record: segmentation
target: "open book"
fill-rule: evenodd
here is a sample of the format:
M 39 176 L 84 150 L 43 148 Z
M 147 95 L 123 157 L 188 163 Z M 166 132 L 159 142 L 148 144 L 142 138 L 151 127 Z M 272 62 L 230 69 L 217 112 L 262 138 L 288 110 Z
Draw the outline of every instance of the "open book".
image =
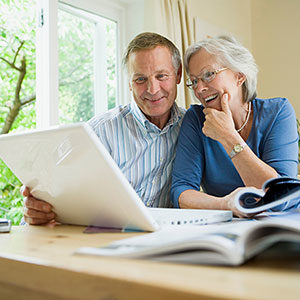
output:
M 236 208 L 241 212 L 249 214 L 262 212 L 268 210 L 285 203 L 289 202 L 289 206 L 292 206 L 298 203 L 300 208 L 300 180 L 295 178 L 283 177 L 271 179 L 265 182 L 261 189 L 257 189 L 252 187 L 244 188 L 236 194 L 235 203 Z
M 242 221 L 225 225 L 189 226 L 178 227 L 174 226 L 164 228 L 156 232 L 117 241 L 101 248 L 80 248 L 75 252 L 79 254 L 98 255 L 102 256 L 151 259 L 163 261 L 186 263 L 223 265 L 240 265 L 252 257 L 273 245 L 279 241 L 286 241 L 297 242 L 296 246 L 300 246 L 300 211 L 290 213 L 284 213 L 280 215 L 266 218 L 261 221 Z

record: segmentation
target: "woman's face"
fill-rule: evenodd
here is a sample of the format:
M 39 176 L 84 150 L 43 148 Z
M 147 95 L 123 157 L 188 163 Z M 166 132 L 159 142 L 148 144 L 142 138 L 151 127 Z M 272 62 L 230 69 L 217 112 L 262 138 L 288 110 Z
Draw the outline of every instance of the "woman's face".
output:
M 189 63 L 190 77 L 192 81 L 196 79 L 198 84 L 193 88 L 194 94 L 200 101 L 204 107 L 215 108 L 213 109 L 221 110 L 221 98 L 224 93 L 228 93 L 228 99 L 231 110 L 237 105 L 241 105 L 243 102 L 242 89 L 242 85 L 245 80 L 245 76 L 243 74 L 234 72 L 222 65 L 218 64 L 216 57 L 205 50 L 201 49 L 192 56 Z M 217 72 L 212 80 L 208 82 L 201 80 L 206 78 L 211 79 L 208 75 L 217 70 Z

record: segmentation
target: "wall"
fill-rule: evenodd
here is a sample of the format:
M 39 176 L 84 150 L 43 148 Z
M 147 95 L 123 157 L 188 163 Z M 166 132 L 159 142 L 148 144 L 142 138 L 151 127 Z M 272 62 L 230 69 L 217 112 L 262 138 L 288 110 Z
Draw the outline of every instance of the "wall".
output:
M 191 18 L 198 17 L 211 24 L 219 27 L 232 34 L 243 43 L 246 47 L 251 48 L 252 43 L 251 38 L 251 0 L 209 0 L 211 1 L 203 0 L 188 0 L 188 4 L 190 9 L 189 11 Z
M 222 28 L 227 32 L 231 33 L 243 43 L 253 54 L 259 67 L 258 88 L 258 96 L 262 98 L 281 96 L 289 99 L 295 109 L 297 117 L 300 119 L 300 101 L 298 101 L 298 90 L 300 74 L 300 0 L 209 0 L 187 0 L 189 11 L 189 15 L 191 19 L 198 17 L 214 26 Z M 160 2 L 165 0 L 130 0 L 135 8 L 130 22 L 134 22 L 134 13 L 136 19 L 141 20 L 142 15 L 144 25 L 135 27 L 136 33 L 143 31 L 155 31 L 164 34 L 164 30 L 161 25 L 160 14 Z M 137 5 L 137 1 L 139 4 L 139 10 Z
M 144 9 L 145 1 L 143 0 L 121 0 L 126 3 L 127 3 L 126 18 L 127 22 L 126 31 L 126 43 L 125 47 L 127 47 L 127 44 L 138 34 L 143 31 L 145 31 L 144 28 L 145 28 L 144 23 L 145 15 L 144 17 L 145 7 Z
M 264 97 L 274 97 L 278 96 L 287 97 L 292 104 L 296 112 L 297 117 L 300 118 L 300 103 L 299 99 L 300 73 L 300 0 L 252 0 L 252 39 L 253 51 L 260 70 L 259 74 L 258 87 L 259 96 Z
M 248 47 L 251 47 L 251 0 L 209 0 L 211 1 L 203 0 L 187 0 L 190 18 L 193 19 L 199 17 L 213 25 L 224 28 L 226 31 L 230 32 Z M 161 0 L 138 0 L 144 2 L 145 11 L 144 12 L 144 31 L 155 31 L 161 33 L 165 31 L 160 25 L 161 23 L 160 18 L 161 16 L 159 12 Z
M 204 32 L 203 28 L 213 28 L 217 29 L 217 34 L 226 32 L 234 35 L 243 43 L 251 48 L 251 6 L 250 0 L 212 0 L 208 1 L 200 0 L 144 0 L 144 30 L 157 32 L 171 39 L 183 53 L 183 48 L 186 48 L 186 44 L 192 42 Z M 165 14 L 161 12 L 164 6 L 168 6 L 173 12 L 181 14 L 176 5 L 177 1 L 181 1 L 181 4 L 186 2 L 188 10 L 188 22 L 184 25 L 191 29 L 189 36 L 182 39 L 177 37 L 177 31 L 180 32 L 181 28 L 176 27 L 177 23 L 172 24 L 166 23 Z M 198 103 L 199 101 L 194 98 L 192 93 L 184 88 L 184 78 L 178 88 L 177 103 L 182 106 L 187 105 L 187 108 L 190 103 Z M 201 22 L 197 22 L 198 27 L 195 32 L 195 20 L 196 16 Z M 215 35 L 215 32 L 207 32 L 211 35 Z M 172 30 L 167 29 L 172 25 Z M 179 15 L 177 15 L 176 20 L 179 19 Z
M 193 18 L 197 16 L 208 22 L 223 28 L 235 36 L 247 47 L 251 50 L 259 67 L 258 88 L 258 96 L 262 98 L 273 97 L 279 96 L 288 98 L 294 107 L 297 116 L 300 120 L 300 101 L 298 100 L 300 72 L 300 0 L 213 0 L 209 1 L 203 0 L 187 0 L 190 7 L 190 14 Z
M 223 28 L 227 31 L 232 33 L 244 43 L 247 47 L 251 47 L 251 0 L 209 0 L 211 1 L 203 0 L 187 0 L 189 17 L 192 19 L 199 17 L 212 24 Z M 161 16 L 159 10 L 161 6 L 160 5 L 161 0 L 138 0 L 144 2 L 144 31 L 153 31 L 163 33 L 165 29 L 161 28 L 162 21 L 160 20 Z

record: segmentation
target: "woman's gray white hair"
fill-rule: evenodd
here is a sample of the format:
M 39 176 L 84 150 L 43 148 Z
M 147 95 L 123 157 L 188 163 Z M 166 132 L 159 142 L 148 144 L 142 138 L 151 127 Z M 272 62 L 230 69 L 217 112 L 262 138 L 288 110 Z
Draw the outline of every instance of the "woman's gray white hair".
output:
M 220 67 L 226 67 L 230 69 L 235 72 L 243 73 L 246 77 L 246 79 L 243 85 L 243 91 L 244 101 L 247 102 L 252 100 L 256 97 L 257 93 L 256 91 L 257 87 L 257 78 L 258 68 L 252 55 L 249 50 L 239 43 L 235 38 L 227 36 L 221 36 L 213 38 L 208 38 L 204 40 L 197 42 L 189 47 L 186 51 L 184 57 L 184 63 L 187 74 L 189 74 L 189 63 L 192 56 L 201 49 L 205 49 L 207 52 L 212 54 L 216 56 L 217 61 L 220 65 Z

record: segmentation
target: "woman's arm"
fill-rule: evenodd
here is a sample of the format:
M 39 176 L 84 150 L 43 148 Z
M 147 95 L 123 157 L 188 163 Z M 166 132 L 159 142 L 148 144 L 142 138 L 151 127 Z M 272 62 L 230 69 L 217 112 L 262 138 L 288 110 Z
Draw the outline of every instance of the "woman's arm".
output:
M 204 116 L 199 107 L 193 106 L 186 112 L 183 120 L 176 149 L 176 155 L 172 175 L 171 198 L 174 207 L 180 207 L 178 201 L 180 194 L 186 190 L 200 190 L 200 185 L 202 178 L 204 159 L 203 143 L 201 139 L 202 132 L 201 131 L 201 123 L 203 122 Z
M 240 191 L 240 190 L 244 188 L 238 188 L 229 194 L 224 197 L 218 197 L 212 196 L 200 191 L 190 190 L 184 190 L 179 197 L 179 204 L 180 208 L 187 209 L 205 209 L 226 210 L 231 210 L 235 216 L 240 217 L 246 217 L 249 215 L 239 212 L 235 207 L 234 201 L 236 193 Z
M 262 134 L 261 140 L 258 144 L 260 159 L 248 146 L 233 158 L 232 162 L 238 174 L 246 186 L 254 186 L 260 189 L 264 182 L 268 179 L 279 176 L 288 176 L 293 177 L 297 166 L 296 160 L 298 156 L 298 142 L 295 117 L 291 106 L 286 102 L 283 106 L 281 100 L 281 104 L 277 107 L 273 107 L 273 111 L 277 112 L 277 115 L 267 113 L 274 121 L 269 127 L 267 131 L 258 126 L 253 128 Z M 235 210 L 232 199 L 238 185 L 232 186 L 233 192 L 223 197 L 212 196 L 199 191 L 203 175 L 213 163 L 215 156 L 211 156 L 210 165 L 206 165 L 208 161 L 205 162 L 205 155 L 218 155 L 218 149 L 214 152 L 207 153 L 207 147 L 205 151 L 202 144 L 206 142 L 207 137 L 203 135 L 208 133 L 202 127 L 203 121 L 202 114 L 196 114 L 195 109 L 192 111 L 188 111 L 182 127 L 178 144 L 173 172 L 173 178 L 171 192 L 171 196 L 174 207 L 189 208 L 216 209 L 231 209 L 236 215 L 240 215 Z M 234 128 L 230 130 L 222 123 L 218 125 L 219 117 L 210 122 L 219 128 L 217 136 L 211 135 L 209 137 L 220 142 L 229 156 L 232 149 L 233 145 L 244 141 Z M 214 181 L 219 176 L 226 176 L 226 171 L 221 163 L 214 166 L 215 171 L 209 174 L 214 177 Z M 219 186 L 223 185 L 222 178 L 214 190 L 218 196 Z M 231 176 L 233 174 L 229 171 L 227 175 Z M 218 162 L 222 161 L 219 156 Z
M 257 188 L 261 188 L 264 182 L 269 179 L 278 177 L 277 171 L 269 165 L 257 157 L 250 148 L 250 147 L 246 145 L 243 150 L 232 158 L 232 162 L 240 176 L 245 186 L 252 186 Z M 233 149 L 233 145 L 245 143 L 240 135 L 236 132 L 232 132 L 234 133 L 230 135 L 228 134 L 225 138 L 220 141 L 228 154 L 229 155 Z
M 239 174 L 245 186 L 252 186 L 260 188 L 266 180 L 279 176 L 295 176 L 294 170 L 297 165 L 296 161 L 298 148 L 296 122 L 293 110 L 287 100 L 276 99 L 267 106 L 270 111 L 268 115 L 264 115 L 265 119 L 260 120 L 260 126 L 254 126 L 253 130 L 259 131 L 263 134 L 261 144 L 261 159 L 247 146 L 239 153 L 232 158 L 232 162 Z M 213 109 L 205 109 L 206 117 L 203 129 L 204 134 L 218 141 L 222 144 L 228 155 L 231 153 L 234 145 L 243 143 L 250 133 L 250 129 L 248 126 L 248 135 L 244 136 L 239 134 L 234 128 L 229 107 L 226 99 L 222 98 L 222 111 L 217 111 Z M 265 128 L 263 122 L 270 124 L 270 128 Z

